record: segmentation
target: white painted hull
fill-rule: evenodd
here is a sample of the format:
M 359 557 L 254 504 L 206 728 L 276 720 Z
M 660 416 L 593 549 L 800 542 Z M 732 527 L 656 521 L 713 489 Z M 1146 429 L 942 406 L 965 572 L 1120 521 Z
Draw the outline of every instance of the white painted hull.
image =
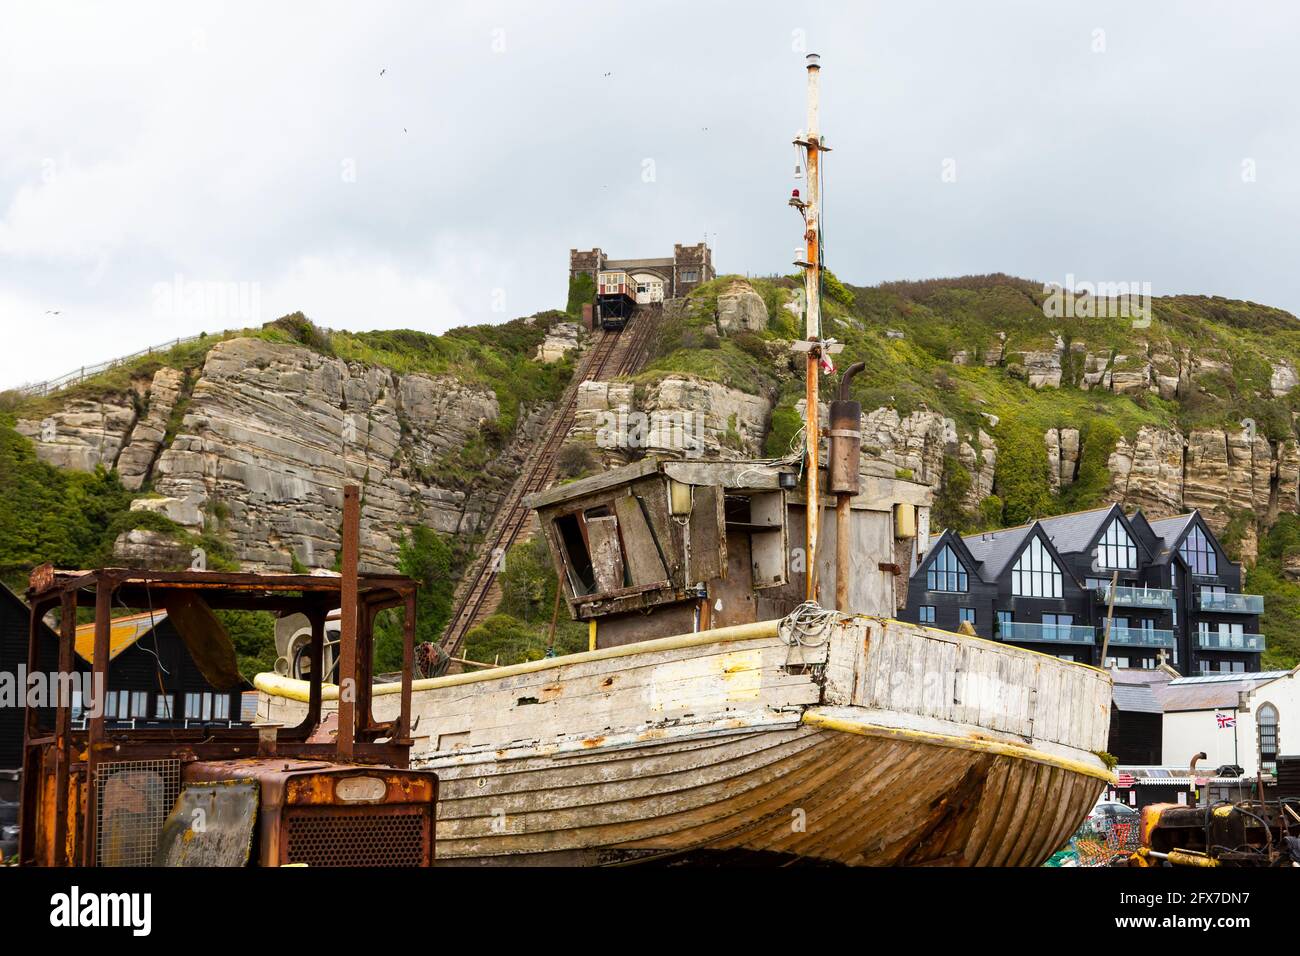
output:
M 456 675 L 418 684 L 413 706 L 420 719 L 412 765 L 437 770 L 441 781 L 436 851 L 440 864 L 602 864 L 714 852 L 854 865 L 1037 865 L 1065 841 L 1094 803 L 1109 774 L 1092 751 L 1104 748 L 1109 706 L 1109 679 L 1098 671 L 996 644 L 891 621 L 859 618 L 838 627 L 822 648 L 791 648 L 778 636 L 747 637 L 744 630 L 661 641 L 474 675 Z M 998 681 L 1005 692 L 975 700 L 962 677 Z M 263 696 L 270 717 L 291 722 L 297 702 Z M 378 695 L 375 710 L 382 720 L 394 698 Z

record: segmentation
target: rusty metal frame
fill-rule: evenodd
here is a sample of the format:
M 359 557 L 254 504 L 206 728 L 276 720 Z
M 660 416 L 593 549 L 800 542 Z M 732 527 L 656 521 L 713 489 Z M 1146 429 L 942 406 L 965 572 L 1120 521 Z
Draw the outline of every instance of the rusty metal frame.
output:
M 143 608 L 160 604 L 169 592 L 198 592 L 212 608 L 305 613 L 312 625 L 312 678 L 308 712 L 302 723 L 279 733 L 275 756 L 409 767 L 411 689 L 418 582 L 400 575 L 357 573 L 359 500 L 356 489 L 345 489 L 345 509 L 355 520 L 345 523 L 344 572 L 339 576 L 206 571 L 156 571 L 107 568 L 84 571 L 56 571 L 47 565 L 34 570 L 27 596 L 31 611 L 28 651 L 29 674 L 40 671 L 45 616 L 57 607 L 61 617 L 57 648 L 59 672 L 72 672 L 77 607 L 95 608 L 95 638 L 92 677 L 107 691 L 112 607 Z M 22 827 L 19 857 L 23 863 L 93 865 L 96 828 L 92 789 L 95 766 L 110 756 L 113 760 L 173 757 L 184 761 L 250 758 L 259 755 L 259 731 L 255 728 L 169 728 L 109 730 L 102 707 L 84 730 L 72 730 L 70 702 L 59 696 L 53 730 L 41 726 L 37 708 L 26 709 L 23 787 L 24 817 L 33 824 L 44 815 L 44 826 L 26 825 Z M 339 673 L 354 678 L 358 692 L 345 732 L 340 700 L 340 731 L 337 743 L 310 743 L 309 738 L 320 723 L 324 629 L 327 613 L 350 604 L 358 610 L 351 618 L 351 663 Z M 381 723 L 373 719 L 369 689 L 373 655 L 373 623 L 378 612 L 401 606 L 404 611 L 402 692 L 398 719 Z M 74 779 L 80 783 L 80 839 L 76 839 L 71 800 Z M 43 830 L 45 845 L 38 861 L 38 830 Z M 68 859 L 68 846 L 76 846 L 76 859 Z M 44 790 L 52 785 L 53 800 Z

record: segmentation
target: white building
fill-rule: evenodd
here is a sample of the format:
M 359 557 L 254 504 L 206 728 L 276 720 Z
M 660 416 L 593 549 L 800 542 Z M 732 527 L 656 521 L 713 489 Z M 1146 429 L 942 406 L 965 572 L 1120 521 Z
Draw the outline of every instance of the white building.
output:
M 1167 767 L 1188 767 L 1193 757 L 1202 752 L 1207 755 L 1197 765 L 1198 775 L 1212 776 L 1218 766 L 1238 765 L 1251 777 L 1262 767 L 1263 773 L 1274 773 L 1276 757 L 1282 753 L 1300 753 L 1300 666 L 1290 671 L 1221 674 L 1173 679 L 1156 691 L 1164 712 L 1162 735 L 1162 763 Z

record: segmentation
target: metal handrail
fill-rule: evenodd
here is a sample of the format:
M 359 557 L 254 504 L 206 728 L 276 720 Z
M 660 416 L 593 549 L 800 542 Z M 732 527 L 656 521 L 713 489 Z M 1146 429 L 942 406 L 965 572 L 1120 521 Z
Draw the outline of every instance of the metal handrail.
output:
M 13 390 L 22 396 L 44 396 L 85 380 L 93 376 L 141 357 L 168 350 L 205 337 L 204 332 L 186 337 L 180 337 L 160 345 L 151 346 L 142 350 L 93 365 L 86 366 L 52 379 L 18 386 Z
M 1144 587 L 1118 586 L 1115 590 L 1114 605 L 1156 609 L 1171 609 L 1174 605 L 1174 593 L 1170 590 Z M 1110 603 L 1111 585 L 1105 584 L 1094 589 L 1097 597 L 1101 602 Z
M 1262 596 L 1249 594 L 1233 593 L 1216 594 L 1202 590 L 1198 595 L 1198 608 L 1202 611 L 1232 613 L 1261 614 L 1264 609 L 1264 600 Z
M 1202 649 L 1232 651 L 1259 652 L 1266 649 L 1266 640 L 1264 635 L 1256 633 L 1225 633 L 1217 631 L 1198 632 L 1198 646 Z
M 1175 640 L 1174 632 L 1170 630 L 1135 627 L 1113 627 L 1109 641 L 1110 645 L 1150 647 L 1173 647 Z
M 1096 633 L 1094 627 L 1082 625 L 1055 625 L 1026 622 L 1004 622 L 999 624 L 997 636 L 1004 641 L 1091 644 L 1095 643 Z

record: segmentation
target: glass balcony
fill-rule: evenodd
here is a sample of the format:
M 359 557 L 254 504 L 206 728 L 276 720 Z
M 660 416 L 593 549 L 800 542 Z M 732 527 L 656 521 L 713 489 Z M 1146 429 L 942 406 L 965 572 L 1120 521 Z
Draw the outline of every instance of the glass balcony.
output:
M 1089 645 L 1095 644 L 1096 633 L 1094 627 L 1079 625 L 1047 625 L 1039 623 L 1019 622 L 1000 623 L 997 636 L 1000 640 L 1012 642 L 1036 642 Z
M 1172 591 L 1145 587 L 1119 586 L 1115 588 L 1114 606 L 1132 607 L 1155 610 L 1171 610 L 1174 605 L 1174 596 Z M 1111 587 L 1107 584 L 1095 589 L 1096 597 L 1104 604 L 1109 604 Z
M 1135 647 L 1172 648 L 1174 644 L 1174 632 L 1170 630 L 1116 627 L 1110 635 L 1110 646 Z M 1104 624 L 1102 630 L 1104 634 Z
M 1264 611 L 1263 596 L 1237 593 L 1215 594 L 1201 591 L 1198 596 L 1198 606 L 1201 611 L 1224 613 L 1238 613 L 1256 615 L 1260 614 Z
M 1248 633 L 1228 633 L 1216 631 L 1198 633 L 1198 645 L 1201 649 L 1225 651 L 1260 652 L 1266 648 L 1265 635 Z

